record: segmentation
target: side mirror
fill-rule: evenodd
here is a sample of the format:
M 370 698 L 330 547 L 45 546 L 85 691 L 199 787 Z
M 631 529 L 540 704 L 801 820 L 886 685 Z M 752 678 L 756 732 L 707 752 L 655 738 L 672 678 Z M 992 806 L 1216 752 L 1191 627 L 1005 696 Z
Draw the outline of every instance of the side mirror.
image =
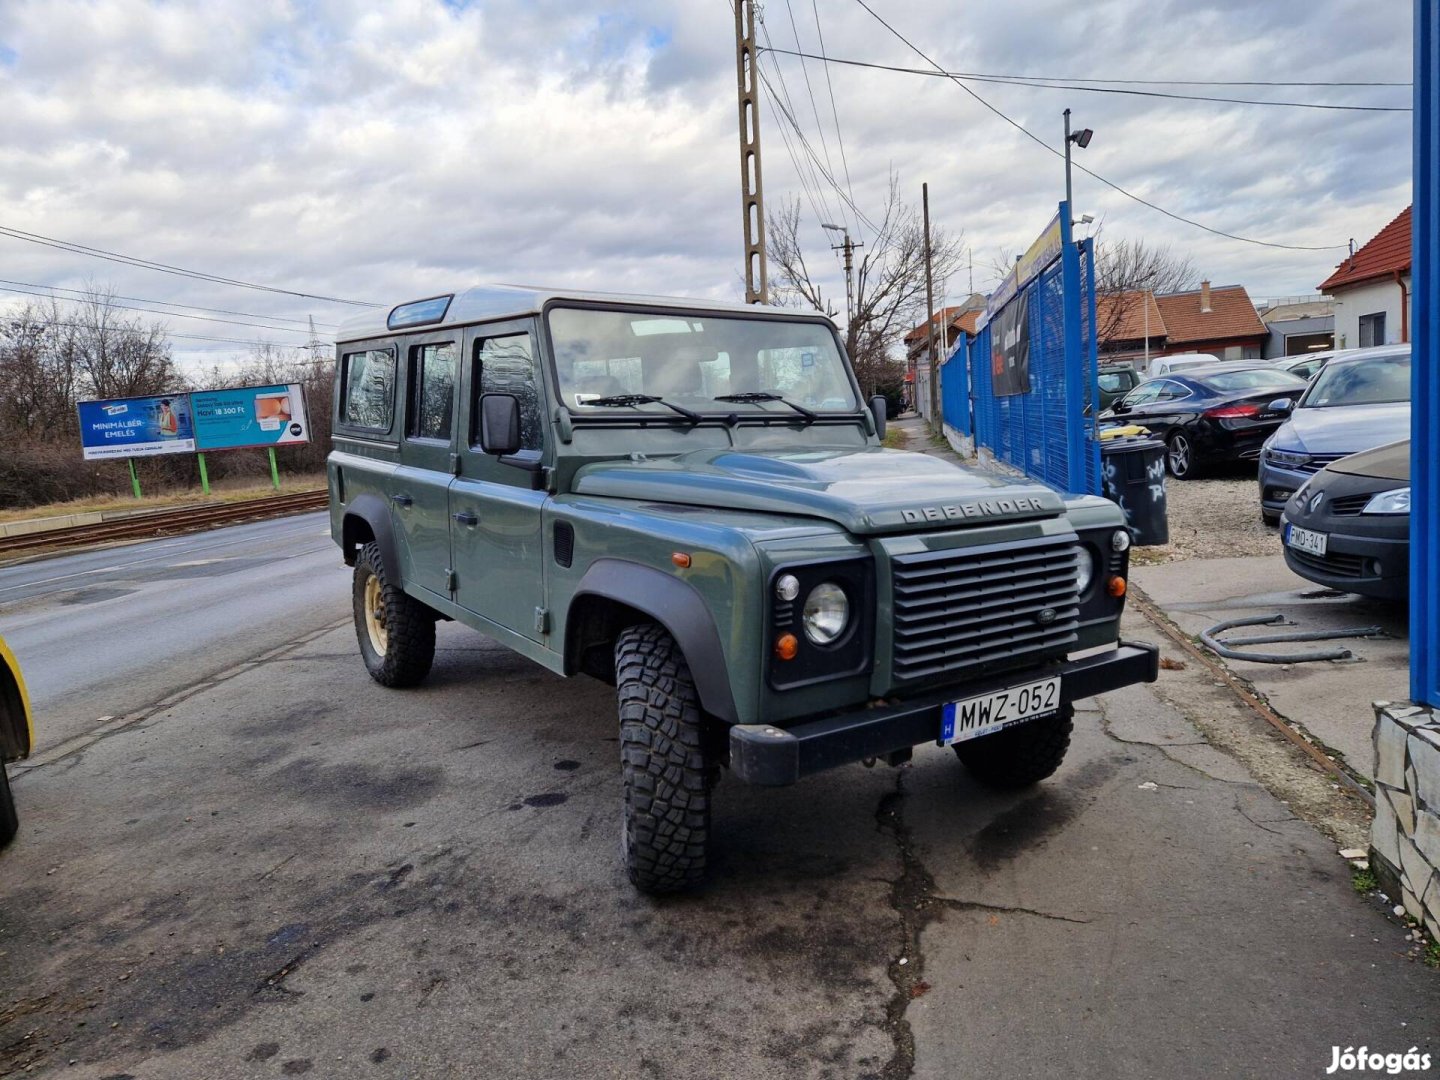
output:
M 485 453 L 501 456 L 512 455 L 521 449 L 520 412 L 518 399 L 512 394 L 486 393 L 480 397 L 480 444 Z
M 1130 407 L 1123 398 L 1113 403 L 1109 411 L 1115 414 L 1122 414 L 1130 411 Z
M 883 440 L 886 433 L 888 403 L 886 397 L 882 395 L 875 395 L 870 400 L 869 405 L 875 424 L 878 437 Z
M 1294 406 L 1293 400 L 1288 398 L 1280 398 L 1271 402 L 1268 407 L 1268 411 L 1285 413 L 1291 411 Z

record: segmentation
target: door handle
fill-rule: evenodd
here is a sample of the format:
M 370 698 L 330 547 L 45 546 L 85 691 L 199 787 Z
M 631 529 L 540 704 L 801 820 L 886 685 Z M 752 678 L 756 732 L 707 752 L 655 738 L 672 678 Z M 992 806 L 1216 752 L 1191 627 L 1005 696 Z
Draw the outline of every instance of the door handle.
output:
M 454 520 L 459 523 L 468 526 L 476 526 L 479 522 L 479 518 L 475 513 L 468 511 L 463 511 L 452 515 Z
M 391 496 L 391 501 L 397 505 L 403 507 L 408 507 L 413 504 L 413 500 L 411 496 L 404 494 L 395 494 Z

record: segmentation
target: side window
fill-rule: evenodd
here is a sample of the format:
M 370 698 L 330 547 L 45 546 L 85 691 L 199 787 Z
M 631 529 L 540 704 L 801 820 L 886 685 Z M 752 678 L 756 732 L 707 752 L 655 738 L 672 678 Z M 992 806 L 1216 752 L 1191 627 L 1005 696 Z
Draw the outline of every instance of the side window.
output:
M 1133 390 L 1122 400 L 1127 407 L 1133 407 L 1151 402 L 1155 399 L 1159 392 L 1161 385 L 1157 382 L 1150 382 L 1142 385 Z
M 479 415 L 478 396 L 489 393 L 513 394 L 518 400 L 520 408 L 522 449 L 538 451 L 542 448 L 542 414 L 530 336 L 526 333 L 484 338 L 476 343 L 476 399 L 471 410 L 472 418 Z M 471 441 L 473 445 L 479 445 L 478 419 L 472 426 Z
M 340 397 L 340 421 L 344 424 L 381 431 L 389 431 L 393 419 L 396 361 L 394 349 L 372 349 L 343 355 L 342 391 Z
M 1159 384 L 1154 400 L 1160 402 L 1174 400 L 1188 395 L 1188 390 L 1181 384 L 1166 379 Z
M 411 347 L 411 396 L 407 435 L 412 438 L 432 439 L 449 442 L 451 435 L 457 355 L 457 346 L 453 341 Z

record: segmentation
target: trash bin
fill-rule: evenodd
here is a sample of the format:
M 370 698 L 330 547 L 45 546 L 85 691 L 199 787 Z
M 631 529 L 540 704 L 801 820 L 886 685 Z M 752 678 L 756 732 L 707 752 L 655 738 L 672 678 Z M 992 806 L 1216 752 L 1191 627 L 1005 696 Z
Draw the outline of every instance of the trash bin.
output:
M 1103 494 L 1121 507 L 1131 531 L 1134 544 L 1138 546 L 1162 545 L 1168 542 L 1168 526 L 1165 483 L 1165 444 L 1142 429 L 1143 434 L 1135 434 L 1133 427 L 1101 433 L 1101 466 Z

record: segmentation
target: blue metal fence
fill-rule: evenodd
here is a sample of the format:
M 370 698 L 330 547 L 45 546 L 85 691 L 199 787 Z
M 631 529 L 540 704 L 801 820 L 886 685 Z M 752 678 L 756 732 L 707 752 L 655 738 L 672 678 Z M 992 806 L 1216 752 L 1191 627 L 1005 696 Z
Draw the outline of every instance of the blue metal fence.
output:
M 972 433 L 970 402 L 968 335 L 962 331 L 959 335 L 954 349 L 940 364 L 942 412 L 944 423 L 968 438 Z
M 1413 177 L 1413 276 L 1412 299 L 1413 342 L 1411 552 L 1411 698 L 1440 708 L 1440 524 L 1440 367 L 1440 340 L 1440 220 L 1440 6 L 1428 0 L 1415 0 L 1415 17 Z
M 977 445 L 987 447 L 996 458 L 1061 491 L 1101 494 L 1100 456 L 1093 417 L 1099 401 L 1097 356 L 1095 336 L 1094 265 L 1092 240 L 1072 244 L 1068 206 L 1062 202 L 1061 209 L 1061 255 L 1021 290 L 1029 294 L 1029 393 L 998 397 L 994 392 L 991 364 L 992 322 L 983 327 L 969 347 L 970 384 L 973 389 L 974 433 Z M 962 403 L 946 393 L 945 421 L 964 433 Z

